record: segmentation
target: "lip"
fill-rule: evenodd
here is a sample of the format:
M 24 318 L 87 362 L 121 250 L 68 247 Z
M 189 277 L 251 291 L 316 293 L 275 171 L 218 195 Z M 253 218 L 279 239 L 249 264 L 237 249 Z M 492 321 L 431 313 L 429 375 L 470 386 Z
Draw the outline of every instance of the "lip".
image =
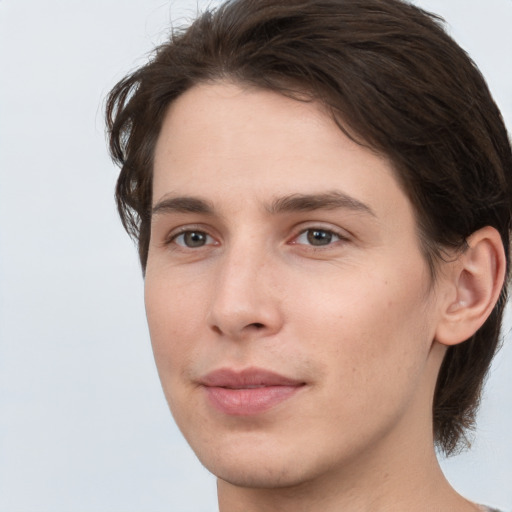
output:
M 211 372 L 201 379 L 199 383 L 203 386 L 210 404 L 216 409 L 224 414 L 238 416 L 249 416 L 263 413 L 289 399 L 305 386 L 305 382 L 289 378 L 270 371 L 258 368 L 248 368 L 240 371 L 224 368 Z

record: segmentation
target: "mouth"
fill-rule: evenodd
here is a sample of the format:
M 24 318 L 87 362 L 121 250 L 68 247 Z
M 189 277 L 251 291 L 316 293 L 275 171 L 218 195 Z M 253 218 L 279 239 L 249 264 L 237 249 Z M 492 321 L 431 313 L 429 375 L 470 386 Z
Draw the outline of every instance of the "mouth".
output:
M 302 381 L 288 378 L 279 374 L 262 369 L 254 368 L 250 368 L 240 371 L 229 369 L 221 369 L 210 373 L 201 379 L 200 383 L 205 390 L 209 403 L 218 411 L 224 414 L 235 416 L 249 416 L 263 413 L 279 405 L 293 396 L 307 384 Z

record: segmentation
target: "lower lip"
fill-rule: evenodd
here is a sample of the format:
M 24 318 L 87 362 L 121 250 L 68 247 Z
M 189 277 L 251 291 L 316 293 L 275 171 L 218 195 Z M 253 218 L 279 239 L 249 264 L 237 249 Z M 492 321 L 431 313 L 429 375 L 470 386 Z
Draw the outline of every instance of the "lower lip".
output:
M 205 387 L 210 402 L 216 409 L 225 414 L 237 416 L 246 416 L 258 414 L 265 412 L 292 397 L 303 386 L 267 386 L 258 388 L 231 389 L 220 387 Z

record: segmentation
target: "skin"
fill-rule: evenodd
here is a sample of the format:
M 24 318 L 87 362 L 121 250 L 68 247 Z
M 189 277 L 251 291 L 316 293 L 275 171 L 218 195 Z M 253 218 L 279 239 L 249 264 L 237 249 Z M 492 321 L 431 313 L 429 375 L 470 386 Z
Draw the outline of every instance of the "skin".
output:
M 221 82 L 194 86 L 170 106 L 155 149 L 152 228 L 145 284 L 145 302 L 155 358 L 163 388 L 175 420 L 202 463 L 218 477 L 220 512 L 283 511 L 426 511 L 479 510 L 454 492 L 440 472 L 433 448 L 431 407 L 435 381 L 446 347 L 435 340 L 449 303 L 457 300 L 449 262 L 434 284 L 419 245 L 414 213 L 387 160 L 347 139 L 318 103 L 293 101 L 276 93 Z M 244 416 L 226 415 L 212 406 L 200 381 L 206 374 L 220 368 L 244 369 L 250 367 L 261 367 L 305 383 L 291 398 L 260 414 Z M 297 196 L 320 196 L 309 208 Z

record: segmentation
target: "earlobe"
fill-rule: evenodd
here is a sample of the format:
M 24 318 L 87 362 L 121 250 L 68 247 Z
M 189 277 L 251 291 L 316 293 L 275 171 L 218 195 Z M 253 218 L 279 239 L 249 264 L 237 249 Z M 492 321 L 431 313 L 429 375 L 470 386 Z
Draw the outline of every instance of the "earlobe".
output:
M 443 306 L 442 315 L 436 331 L 436 340 L 440 343 L 448 346 L 460 343 L 468 339 L 481 327 L 492 311 L 500 295 L 504 283 L 506 268 L 506 260 L 502 240 L 497 230 L 489 225 L 473 233 L 467 240 L 468 247 L 457 258 L 453 263 L 449 278 L 449 286 L 454 287 L 455 293 L 450 294 L 449 298 Z

